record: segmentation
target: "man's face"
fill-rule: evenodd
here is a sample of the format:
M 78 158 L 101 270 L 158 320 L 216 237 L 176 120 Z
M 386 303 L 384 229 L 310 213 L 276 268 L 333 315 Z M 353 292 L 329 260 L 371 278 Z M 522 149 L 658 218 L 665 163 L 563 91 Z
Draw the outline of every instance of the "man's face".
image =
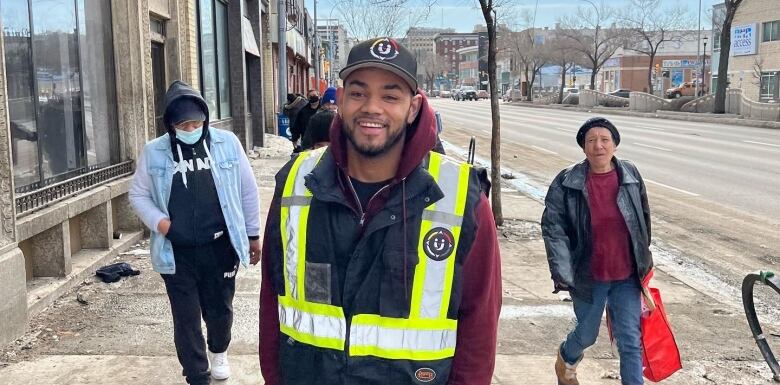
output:
M 365 68 L 353 72 L 345 81 L 344 89 L 339 89 L 337 97 L 339 114 L 343 122 L 342 129 L 355 150 L 363 156 L 375 157 L 385 153 L 393 147 L 402 143 L 407 125 L 411 124 L 417 116 L 421 103 L 421 96 L 412 94 L 410 88 L 404 80 L 391 72 L 374 68 Z
M 592 168 L 597 169 L 602 169 L 608 166 L 612 159 L 616 148 L 611 133 L 607 128 L 599 127 L 595 127 L 588 130 L 585 136 L 583 150 L 586 155 L 586 157 Z

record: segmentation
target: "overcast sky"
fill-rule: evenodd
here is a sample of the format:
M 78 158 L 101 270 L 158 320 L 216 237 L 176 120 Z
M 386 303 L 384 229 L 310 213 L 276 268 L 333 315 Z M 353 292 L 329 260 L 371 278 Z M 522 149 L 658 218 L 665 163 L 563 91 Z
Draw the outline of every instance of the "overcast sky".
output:
M 471 32 L 475 25 L 484 23 L 478 0 L 437 0 L 436 5 L 433 9 L 429 18 L 423 26 L 453 28 L 458 32 Z M 580 0 L 538 0 L 538 8 L 536 8 L 537 0 L 516 0 L 517 7 L 521 9 L 525 8 L 532 12 L 536 9 L 536 27 L 553 27 L 558 18 L 568 13 L 573 13 L 577 6 L 589 6 L 587 2 Z M 662 0 L 663 4 L 669 6 L 678 4 L 687 8 L 691 19 L 691 25 L 695 26 L 698 22 L 699 0 Z M 338 0 L 318 0 L 318 18 L 327 18 L 331 13 L 334 4 L 338 4 Z M 702 10 L 702 27 L 709 30 L 710 20 L 706 15 L 715 3 L 721 2 L 724 0 L 701 0 Z M 610 5 L 621 7 L 630 2 L 627 0 L 604 0 Z M 313 11 L 313 0 L 305 0 L 311 14 Z M 332 11 L 333 18 L 337 18 L 339 11 Z M 507 24 L 513 24 L 512 20 L 507 20 Z M 517 20 L 513 23 L 521 24 L 521 20 Z M 411 4 L 419 0 L 409 0 Z

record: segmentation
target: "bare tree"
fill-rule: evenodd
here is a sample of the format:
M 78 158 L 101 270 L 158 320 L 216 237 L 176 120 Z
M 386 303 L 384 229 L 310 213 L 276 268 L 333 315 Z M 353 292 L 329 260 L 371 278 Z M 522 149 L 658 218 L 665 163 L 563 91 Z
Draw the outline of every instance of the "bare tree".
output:
M 432 91 L 436 77 L 440 75 L 446 68 L 445 64 L 441 57 L 440 57 L 433 52 L 421 52 L 419 57 L 417 58 L 418 64 L 418 68 L 422 70 L 424 77 L 425 88 Z
M 572 44 L 571 40 L 563 36 L 558 29 L 547 44 L 549 54 L 550 62 L 561 68 L 561 79 L 557 104 L 561 104 L 563 100 L 563 90 L 565 87 L 565 83 L 566 73 L 574 67 L 578 62 L 582 61 L 582 55 L 572 49 L 571 44 Z
M 682 42 L 685 38 L 685 34 L 681 31 L 687 27 L 688 13 L 687 9 L 681 6 L 677 6 L 671 9 L 662 9 L 664 0 L 632 0 L 621 13 L 619 18 L 629 34 L 629 49 L 648 56 L 649 60 L 647 78 L 647 85 L 649 93 L 653 94 L 653 85 L 652 76 L 655 58 L 659 49 L 667 42 Z
M 494 185 L 491 196 L 492 202 L 492 208 L 496 225 L 500 227 L 503 223 L 503 218 L 501 200 L 501 187 L 500 154 L 501 150 L 500 141 L 500 116 L 498 98 L 495 90 L 497 90 L 496 68 L 497 42 L 497 27 L 496 20 L 497 8 L 500 7 L 500 0 L 479 0 L 480 7 L 486 24 L 488 36 L 488 75 L 490 92 L 492 125 L 491 154 L 491 179 Z
M 591 0 L 586 0 L 593 8 L 579 6 L 574 15 L 569 15 L 560 19 L 560 26 L 559 30 L 560 36 L 570 41 L 570 47 L 585 58 L 585 65 L 592 69 L 590 84 L 590 89 L 595 89 L 595 81 L 597 74 L 606 61 L 612 57 L 616 50 L 625 44 L 626 32 L 616 26 L 616 19 L 617 13 L 615 8 L 608 6 L 604 0 L 597 4 Z
M 338 10 L 341 20 L 347 27 L 352 35 L 360 41 L 373 37 L 388 36 L 399 36 L 401 31 L 411 27 L 423 24 L 428 18 L 433 7 L 437 0 L 341 0 L 334 5 Z
M 724 0 L 725 8 L 725 16 L 720 27 L 720 56 L 719 60 L 717 84 L 713 108 L 713 112 L 719 114 L 725 113 L 726 92 L 728 85 L 728 66 L 731 44 L 731 26 L 737 10 L 744 0 Z
M 533 20 L 530 12 L 526 11 L 522 13 L 521 18 L 525 27 L 522 31 L 512 32 L 508 32 L 508 39 L 501 39 L 509 45 L 512 56 L 520 66 L 520 70 L 524 75 L 527 84 L 526 101 L 532 101 L 532 89 L 537 75 L 541 70 L 549 61 L 549 56 L 542 42 L 537 39 L 537 32 L 533 25 Z

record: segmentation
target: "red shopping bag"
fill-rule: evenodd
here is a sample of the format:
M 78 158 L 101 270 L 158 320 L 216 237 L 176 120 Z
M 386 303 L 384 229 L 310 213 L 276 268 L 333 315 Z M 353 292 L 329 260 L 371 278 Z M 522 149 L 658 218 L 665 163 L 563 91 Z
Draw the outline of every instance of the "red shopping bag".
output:
M 643 372 L 644 377 L 653 382 L 658 382 L 668 377 L 683 367 L 677 345 L 661 299 L 660 291 L 656 288 L 648 287 L 649 277 L 643 283 L 643 309 L 648 309 L 647 313 L 643 312 L 641 320 L 641 329 Z
M 641 303 L 642 315 L 640 320 L 642 349 L 643 371 L 644 377 L 653 382 L 660 382 L 682 368 L 681 360 L 678 348 L 660 296 L 660 291 L 656 288 L 649 287 L 649 282 L 653 275 L 652 269 L 642 282 L 642 290 Z M 614 336 L 612 332 L 611 318 L 607 306 L 607 324 L 610 340 L 614 344 Z

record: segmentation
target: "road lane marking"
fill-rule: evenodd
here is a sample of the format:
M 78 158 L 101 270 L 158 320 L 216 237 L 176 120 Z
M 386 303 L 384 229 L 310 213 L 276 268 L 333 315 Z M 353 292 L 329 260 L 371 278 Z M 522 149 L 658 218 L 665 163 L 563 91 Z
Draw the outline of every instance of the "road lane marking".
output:
M 747 143 L 761 145 L 767 146 L 776 147 L 780 148 L 780 145 L 776 144 L 767 143 L 754 141 L 744 140 L 742 141 L 745 143 Z
M 643 179 L 647 182 L 663 187 L 685 194 L 696 197 L 700 196 L 701 195 L 695 193 L 680 189 L 667 185 L 648 179 Z
M 667 149 L 665 148 L 648 145 L 640 143 L 634 142 L 633 144 L 638 146 L 643 147 L 654 149 L 662 151 L 670 152 L 674 152 L 670 149 Z
M 571 133 L 575 133 L 577 132 L 576 130 L 566 129 L 554 127 L 549 127 L 555 130 Z
M 546 153 L 555 155 L 559 155 L 559 154 L 555 152 L 535 145 L 531 145 L 531 147 L 538 150 Z

